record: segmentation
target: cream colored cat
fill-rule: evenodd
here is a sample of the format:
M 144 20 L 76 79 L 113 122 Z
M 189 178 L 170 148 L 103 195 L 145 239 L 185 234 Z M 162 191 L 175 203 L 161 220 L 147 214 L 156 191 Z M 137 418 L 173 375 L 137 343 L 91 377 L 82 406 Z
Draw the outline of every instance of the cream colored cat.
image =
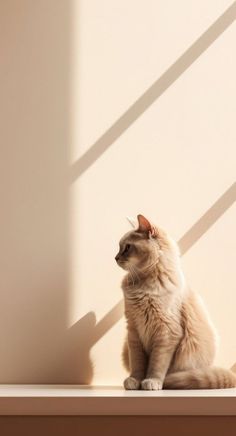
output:
M 125 234 L 120 242 L 120 250 L 116 257 L 117 264 L 128 272 L 122 282 L 128 333 L 123 352 L 124 364 L 131 374 L 124 382 L 125 389 L 140 389 L 149 390 L 170 389 L 227 388 L 236 386 L 236 377 L 232 371 L 212 366 L 216 352 L 217 336 L 204 306 L 199 296 L 187 287 L 181 267 L 178 246 L 162 229 L 153 225 L 142 215 L 138 215 L 138 228 Z

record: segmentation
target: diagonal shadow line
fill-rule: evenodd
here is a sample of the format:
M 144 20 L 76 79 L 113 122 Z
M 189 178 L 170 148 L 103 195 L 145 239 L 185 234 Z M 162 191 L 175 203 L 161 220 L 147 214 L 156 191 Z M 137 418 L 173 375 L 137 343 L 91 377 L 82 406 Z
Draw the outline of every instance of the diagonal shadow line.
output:
M 233 204 L 236 200 L 236 182 L 234 182 L 227 190 L 208 210 L 183 236 L 178 243 L 180 247 L 182 256 L 184 255 L 209 229 Z M 123 298 L 101 319 L 95 327 L 92 340 L 90 345 L 92 346 L 104 335 L 122 318 L 123 314 Z
M 165 92 L 209 47 L 233 22 L 236 17 L 236 2 L 233 3 L 207 30 L 184 52 L 180 58 L 167 69 L 157 81 L 155 81 L 151 87 L 147 89 L 145 93 L 131 105 L 128 109 L 84 154 L 72 165 L 70 177 L 72 183 L 86 171 L 116 140 Z
M 186 253 L 209 229 L 226 211 L 234 202 L 236 199 L 236 181 L 228 189 L 212 206 L 184 235 L 179 241 L 180 250 L 182 255 Z
M 123 314 L 123 301 L 121 300 L 97 323 L 95 327 L 91 342 L 91 346 L 98 342 L 99 339 L 106 334 L 108 330 L 122 318 Z M 111 324 L 111 320 L 114 320 L 114 324 L 113 321 Z

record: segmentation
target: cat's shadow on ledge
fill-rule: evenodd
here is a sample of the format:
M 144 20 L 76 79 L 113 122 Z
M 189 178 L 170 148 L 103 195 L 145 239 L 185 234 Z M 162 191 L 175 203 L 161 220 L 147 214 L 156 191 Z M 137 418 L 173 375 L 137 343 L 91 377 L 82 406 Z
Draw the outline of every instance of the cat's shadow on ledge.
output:
M 68 383 L 89 385 L 92 384 L 94 373 L 94 366 L 90 354 L 92 348 L 95 343 L 104 336 L 117 321 L 119 321 L 123 313 L 123 301 L 119 301 L 97 324 L 95 313 L 91 311 L 89 312 L 74 324 L 68 331 L 68 342 L 70 350 L 66 363 L 70 370 L 70 374 L 68 374 Z M 231 368 L 232 371 L 236 373 L 236 361 Z
M 68 329 L 68 335 L 67 340 L 68 348 L 66 363 L 67 368 L 70 368 L 70 372 L 68 375 L 68 383 L 87 384 L 91 384 L 94 376 L 94 366 L 90 354 L 92 348 L 111 328 L 114 325 L 120 320 L 123 314 L 123 301 L 119 301 L 97 324 L 96 316 L 94 312 L 89 312 L 74 324 L 72 327 Z

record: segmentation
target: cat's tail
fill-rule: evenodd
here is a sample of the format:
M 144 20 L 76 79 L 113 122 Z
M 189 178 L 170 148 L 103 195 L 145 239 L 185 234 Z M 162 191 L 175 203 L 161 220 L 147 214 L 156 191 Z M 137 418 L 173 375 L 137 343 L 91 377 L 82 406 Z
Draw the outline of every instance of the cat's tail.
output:
M 208 368 L 194 369 L 172 373 L 167 375 L 164 381 L 163 389 L 214 389 L 231 388 L 236 387 L 236 375 L 233 371 L 217 367 L 206 367 Z

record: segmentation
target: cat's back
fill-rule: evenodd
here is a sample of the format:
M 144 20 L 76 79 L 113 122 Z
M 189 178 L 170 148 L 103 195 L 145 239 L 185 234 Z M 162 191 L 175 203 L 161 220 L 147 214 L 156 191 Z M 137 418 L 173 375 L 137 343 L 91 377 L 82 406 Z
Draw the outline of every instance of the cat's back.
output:
M 200 295 L 196 293 L 189 289 L 182 304 L 181 311 L 181 318 L 182 324 L 184 328 L 185 334 L 187 335 L 193 332 L 198 336 L 198 338 L 202 337 L 211 339 L 217 337 L 217 334 L 209 315 L 207 308 Z
M 174 371 L 182 370 L 197 367 L 201 367 L 210 365 L 213 363 L 216 352 L 218 340 L 217 334 L 208 314 L 206 307 L 201 298 L 198 294 L 190 290 L 189 290 L 182 304 L 181 311 L 181 323 L 183 331 L 183 336 L 177 348 L 171 370 Z

